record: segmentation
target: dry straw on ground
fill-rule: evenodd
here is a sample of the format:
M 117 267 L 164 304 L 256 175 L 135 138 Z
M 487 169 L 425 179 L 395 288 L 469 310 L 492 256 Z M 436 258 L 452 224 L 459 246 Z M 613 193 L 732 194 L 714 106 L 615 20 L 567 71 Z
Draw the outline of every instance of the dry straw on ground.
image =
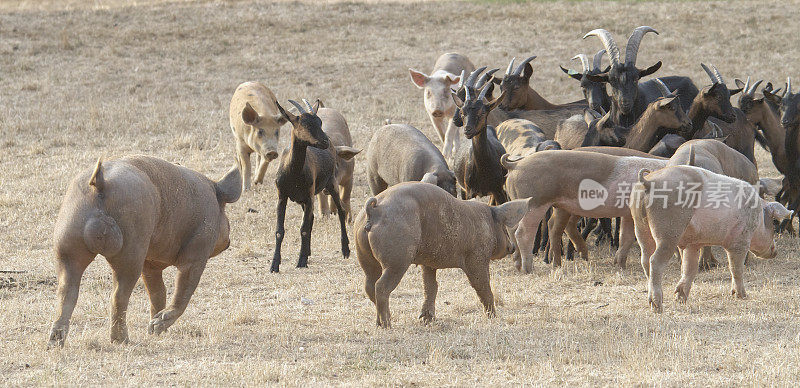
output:
M 187 312 L 167 334 L 150 338 L 146 333 L 148 303 L 142 285 L 135 290 L 128 315 L 132 344 L 115 346 L 108 341 L 108 303 L 112 287 L 109 267 L 100 259 L 86 272 L 66 349 L 45 351 L 45 341 L 56 303 L 50 236 L 59 202 L 70 177 L 102 155 L 152 154 L 219 178 L 233 162 L 233 146 L 227 118 L 228 101 L 237 83 L 260 79 L 281 98 L 319 98 L 348 117 L 357 147 L 363 147 L 384 119 L 413 124 L 433 136 L 418 90 L 409 81 L 406 68 L 429 69 L 438 54 L 458 50 L 478 63 L 502 68 L 512 56 L 536 54 L 534 87 L 557 103 L 578 98 L 578 87 L 557 68 L 578 52 L 594 53 L 600 42 L 579 38 L 593 28 L 604 27 L 623 37 L 638 25 L 653 25 L 662 35 L 645 37 L 638 62 L 665 61 L 660 74 L 688 74 L 701 84 L 708 82 L 698 62 L 714 63 L 728 80 L 751 76 L 780 82 L 787 75 L 799 76 L 800 39 L 796 26 L 798 2 L 643 2 L 425 3 L 200 2 L 52 0 L 43 2 L 12 0 L 0 3 L 0 270 L 24 270 L 24 274 L 0 274 L 0 375 L 3 383 L 14 385 L 55 384 L 176 385 L 211 384 L 480 385 L 517 383 L 599 385 L 637 384 L 782 385 L 800 379 L 797 239 L 780 239 L 781 256 L 767 262 L 755 261 L 745 270 L 749 299 L 741 302 L 728 296 L 729 276 L 725 267 L 699 275 L 687 306 L 668 300 L 661 316 L 647 309 L 644 279 L 635 252 L 626 271 L 613 269 L 608 248 L 593 252 L 591 262 L 570 262 L 555 272 L 539 262 L 533 275 L 517 274 L 508 259 L 493 264 L 493 279 L 503 301 L 497 319 L 487 320 L 461 271 L 442 271 L 436 322 L 427 328 L 415 320 L 422 302 L 421 270 L 412 268 L 391 298 L 394 329 L 376 330 L 373 307 L 362 291 L 363 274 L 353 258 L 343 261 L 338 250 L 338 224 L 333 217 L 315 222 L 310 269 L 298 270 L 287 264 L 279 276 L 267 273 L 274 242 L 274 165 L 266 181 L 227 209 L 233 228 L 231 248 L 210 262 Z M 289 265 L 299 249 L 300 207 L 290 204 L 284 253 Z M 359 209 L 368 196 L 363 159 L 357 162 L 353 206 Z M 766 153 L 758 150 L 762 177 L 777 175 Z M 673 261 L 665 284 L 675 285 L 679 269 Z

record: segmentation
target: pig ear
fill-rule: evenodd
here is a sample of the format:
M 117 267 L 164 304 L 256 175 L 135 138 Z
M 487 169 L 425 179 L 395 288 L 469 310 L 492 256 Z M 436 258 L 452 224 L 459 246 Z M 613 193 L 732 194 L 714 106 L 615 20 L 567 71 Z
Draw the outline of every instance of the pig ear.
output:
M 777 202 L 768 202 L 765 206 L 766 211 L 767 211 L 769 216 L 770 216 L 775 220 L 780 221 L 791 218 L 793 214 L 793 211 L 787 209 L 781 204 Z
M 89 183 L 90 186 L 94 186 L 98 192 L 102 192 L 104 189 L 104 181 L 102 167 L 102 157 L 100 157 L 97 162 L 96 166 L 90 178 Z
M 438 181 L 438 178 L 435 172 L 428 172 L 422 177 L 421 182 L 432 184 L 436 185 Z
M 242 118 L 245 124 L 250 125 L 254 125 L 256 124 L 261 120 L 258 114 L 250 104 L 248 101 L 242 111 Z
M 429 79 L 427 75 L 423 73 L 410 68 L 409 67 L 409 72 L 413 83 L 419 88 L 424 88 Z
M 345 146 L 334 146 L 338 157 L 345 160 L 350 160 L 357 154 L 362 150 L 351 147 Z
M 511 201 L 501 205 L 492 208 L 493 213 L 497 221 L 508 227 L 512 227 L 518 224 L 528 211 L 532 200 L 530 199 L 523 199 Z

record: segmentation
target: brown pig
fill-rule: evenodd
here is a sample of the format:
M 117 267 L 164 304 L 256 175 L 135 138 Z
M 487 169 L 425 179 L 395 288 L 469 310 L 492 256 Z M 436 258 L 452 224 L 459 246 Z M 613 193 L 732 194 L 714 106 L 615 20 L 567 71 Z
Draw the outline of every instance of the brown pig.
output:
M 69 322 L 77 301 L 82 273 L 98 254 L 104 256 L 112 268 L 114 284 L 111 311 L 111 340 L 125 343 L 128 339 L 126 316 L 130 294 L 141 275 L 149 295 L 151 320 L 148 329 L 151 334 L 158 334 L 167 330 L 185 310 L 209 258 L 220 253 L 229 247 L 229 222 L 224 212 L 225 204 L 237 201 L 242 191 L 242 178 L 238 168 L 231 169 L 222 180 L 215 182 L 197 172 L 156 158 L 138 155 L 105 162 L 99 161 L 94 169 L 79 174 L 72 181 L 63 200 L 55 226 L 54 239 L 58 280 L 58 316 L 52 326 L 49 339 L 50 346 L 63 346 L 68 333 Z M 167 306 L 162 271 L 169 266 L 177 266 L 176 290 L 172 302 Z
M 355 161 L 352 156 L 359 153 L 359 149 L 352 148 L 352 139 L 347 122 L 340 112 L 330 108 L 320 107 L 317 112 L 317 116 L 322 120 L 322 129 L 328 137 L 337 154 L 334 178 L 339 187 L 340 193 L 341 204 L 347 216 L 348 223 L 352 221 L 350 201 L 353 183 L 353 174 Z M 318 198 L 320 203 L 320 211 L 323 217 L 336 212 L 336 207 L 333 200 L 327 192 L 323 191 L 318 194 Z M 340 156 L 346 153 L 348 158 Z
M 489 281 L 489 260 L 502 258 L 514 251 L 506 229 L 517 224 L 529 209 L 528 199 L 508 202 L 494 208 L 480 202 L 460 200 L 436 186 L 419 182 L 407 182 L 398 184 L 367 200 L 365 207 L 356 218 L 354 231 L 359 262 L 366 276 L 365 291 L 377 310 L 377 326 L 390 327 L 389 295 L 396 287 L 411 264 L 417 264 L 423 266 L 423 279 L 425 298 L 420 318 L 427 323 L 434 319 L 435 301 L 438 285 L 436 278 L 436 269 L 451 268 L 460 268 L 465 272 L 470 283 L 477 293 L 489 317 L 495 314 L 494 300 Z
M 254 184 L 262 183 L 265 174 L 269 163 L 278 157 L 280 127 L 286 123 L 286 119 L 281 115 L 275 103 L 276 99 L 272 91 L 266 86 L 259 82 L 245 82 L 238 86 L 231 100 L 229 115 L 230 126 L 236 141 L 236 149 L 238 161 L 243 177 L 243 190 L 249 189 L 251 182 L 251 165 L 250 156 L 254 151 L 257 156 L 257 171 Z

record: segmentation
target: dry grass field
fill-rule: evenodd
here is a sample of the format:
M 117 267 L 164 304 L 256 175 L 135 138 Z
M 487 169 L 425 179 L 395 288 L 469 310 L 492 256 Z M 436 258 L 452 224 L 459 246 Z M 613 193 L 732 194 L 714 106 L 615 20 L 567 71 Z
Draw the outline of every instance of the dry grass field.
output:
M 778 244 L 783 254 L 771 261 L 752 261 L 744 273 L 749 300 L 730 298 L 727 266 L 700 274 L 686 306 L 665 297 L 665 313 L 655 316 L 647 306 L 645 282 L 635 249 L 624 272 L 613 269 L 610 249 L 593 250 L 590 262 L 570 262 L 556 271 L 538 261 L 533 275 L 517 274 L 509 258 L 492 264 L 493 281 L 501 302 L 497 319 L 487 319 L 461 270 L 440 271 L 436 322 L 426 327 L 416 320 L 422 303 L 421 269 L 412 267 L 391 298 L 393 329 L 376 329 L 374 307 L 362 291 L 363 274 L 354 257 L 343 261 L 338 246 L 338 221 L 333 218 L 316 220 L 309 269 L 295 269 L 302 210 L 296 204 L 288 206 L 283 273 L 268 273 L 274 245 L 275 166 L 270 166 L 266 181 L 226 209 L 232 225 L 231 248 L 210 261 L 187 311 L 164 336 L 147 336 L 149 302 L 141 284 L 134 290 L 128 315 L 131 344 L 114 346 L 108 339 L 111 270 L 101 257 L 86 271 L 66 348 L 48 351 L 45 346 L 56 305 L 51 235 L 57 210 L 71 176 L 92 166 L 99 155 L 113 158 L 135 153 L 155 155 L 219 179 L 235 160 L 228 120 L 228 101 L 238 83 L 256 79 L 268 84 L 280 99 L 318 98 L 347 117 L 357 147 L 364 147 L 384 119 L 413 124 L 433 136 L 419 90 L 410 83 L 407 67 L 428 71 L 438 55 L 449 50 L 466 54 L 477 64 L 504 67 L 510 58 L 535 54 L 533 86 L 553 102 L 572 101 L 580 96 L 578 85 L 557 68 L 578 52 L 593 53 L 601 46 L 597 39 L 579 39 L 592 28 L 605 27 L 621 38 L 638 25 L 653 25 L 662 35 L 645 37 L 638 60 L 644 66 L 663 59 L 665 65 L 656 75 L 688 74 L 703 86 L 708 80 L 698 63 L 714 63 L 728 80 L 750 76 L 781 82 L 788 75 L 800 76 L 800 37 L 797 33 L 798 1 L 666 2 L 330 2 L 54 1 L 7 0 L 0 2 L 0 270 L 24 270 L 23 274 L 0 273 L 0 384 L 9 385 L 461 385 L 791 385 L 800 379 L 800 252 L 797 238 L 783 237 Z M 357 160 L 353 207 L 359 210 L 369 196 L 362 154 Z M 767 153 L 758 148 L 761 176 L 777 176 Z M 678 280 L 679 265 L 673 260 L 664 287 L 669 292 Z M 168 290 L 173 290 L 173 268 L 166 273 Z

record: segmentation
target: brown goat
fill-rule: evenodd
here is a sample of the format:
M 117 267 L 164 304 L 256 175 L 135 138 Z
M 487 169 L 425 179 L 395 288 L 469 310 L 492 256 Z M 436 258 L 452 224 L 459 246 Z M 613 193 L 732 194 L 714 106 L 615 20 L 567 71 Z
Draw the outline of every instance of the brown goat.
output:
M 553 110 L 569 107 L 581 109 L 588 107 L 585 99 L 565 104 L 554 104 L 545 99 L 530 86 L 530 81 L 533 71 L 530 61 L 536 58 L 536 56 L 531 56 L 514 68 L 515 58 L 512 58 L 500 85 L 500 89 L 507 94 L 506 99 L 500 104 L 500 109 L 508 111 L 520 109 L 523 110 Z

